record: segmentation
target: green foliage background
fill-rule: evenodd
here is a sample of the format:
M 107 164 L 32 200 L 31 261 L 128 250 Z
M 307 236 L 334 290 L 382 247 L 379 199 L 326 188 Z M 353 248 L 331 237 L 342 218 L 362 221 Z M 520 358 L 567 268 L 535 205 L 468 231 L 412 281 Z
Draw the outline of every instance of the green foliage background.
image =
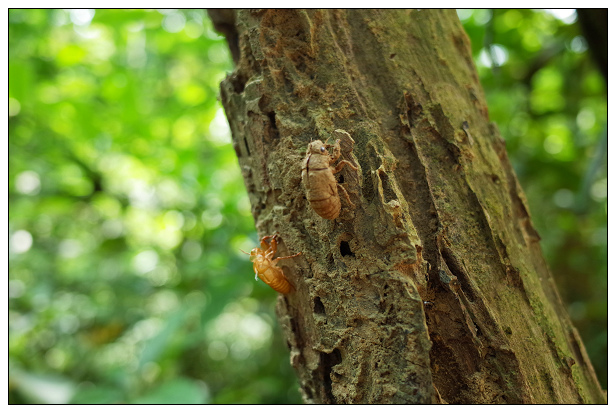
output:
M 254 280 L 251 264 L 241 252 L 258 244 L 252 215 L 222 109 L 217 99 L 219 82 L 232 68 L 227 47 L 202 10 L 9 10 L 9 403 L 296 403 L 302 402 L 274 314 L 275 292 Z M 604 135 L 607 115 L 605 84 L 593 64 L 577 25 L 546 12 L 511 10 L 458 12 L 471 38 L 492 119 L 498 123 L 531 206 L 534 222 L 543 238 L 542 245 L 571 314 L 582 335 L 604 386 L 607 382 L 607 227 L 607 188 Z M 553 47 L 557 52 L 542 66 L 531 74 L 532 63 Z

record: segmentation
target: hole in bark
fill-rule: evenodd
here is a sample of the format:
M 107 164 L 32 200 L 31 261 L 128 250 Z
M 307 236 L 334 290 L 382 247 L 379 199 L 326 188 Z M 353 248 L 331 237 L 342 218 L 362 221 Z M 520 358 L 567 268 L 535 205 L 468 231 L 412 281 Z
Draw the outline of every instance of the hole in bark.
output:
M 331 377 L 332 371 L 333 366 L 340 364 L 342 360 L 341 355 L 339 349 L 334 349 L 332 353 L 328 353 L 320 352 L 320 369 L 322 372 L 322 379 L 324 390 L 324 402 L 328 404 L 337 402 L 336 401 L 332 393 L 332 381 Z
M 313 397 L 312 391 L 311 390 L 309 386 L 302 386 L 302 388 L 304 391 L 308 399 L 312 399 Z
M 274 112 L 268 112 L 267 115 L 272 126 L 275 127 L 276 123 L 276 116 Z
M 359 318 L 354 318 L 348 322 L 347 323 L 347 327 L 359 327 L 363 325 L 365 321 Z
M 246 81 L 245 77 L 244 76 L 232 75 L 229 79 L 229 80 L 233 87 L 235 93 L 239 94 L 243 93 L 245 87 Z
M 342 360 L 340 350 L 336 348 L 331 354 L 330 360 L 332 361 L 332 366 L 335 365 L 340 364 Z
M 342 256 L 350 256 L 355 257 L 355 255 L 352 251 L 347 241 L 341 241 L 340 244 L 340 252 Z
M 265 203 L 262 202 L 258 204 L 254 208 L 257 213 L 265 209 L 266 207 Z
M 279 132 L 276 123 L 276 117 L 275 112 L 268 112 L 267 114 L 269 121 L 272 133 L 271 136 L 275 139 L 279 139 Z
M 390 55 L 390 59 L 392 59 L 397 55 L 394 53 Z
M 313 301 L 314 303 L 314 312 L 317 314 L 325 314 L 325 309 L 320 297 L 315 297 Z

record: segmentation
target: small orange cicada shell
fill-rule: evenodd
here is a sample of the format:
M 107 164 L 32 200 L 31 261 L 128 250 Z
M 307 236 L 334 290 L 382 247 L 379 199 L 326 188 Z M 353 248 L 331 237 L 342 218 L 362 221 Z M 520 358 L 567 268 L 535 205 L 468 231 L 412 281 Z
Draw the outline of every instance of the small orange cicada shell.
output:
M 273 289 L 284 294 L 288 294 L 294 288 L 286 278 L 282 269 L 275 264 L 280 260 L 296 257 L 302 252 L 290 256 L 284 257 L 273 258 L 277 250 L 277 235 L 270 236 L 266 236 L 261 239 L 261 248 L 253 248 L 250 253 L 243 252 L 250 255 L 250 259 L 253 263 L 253 267 L 255 272 L 255 281 L 259 278 Z

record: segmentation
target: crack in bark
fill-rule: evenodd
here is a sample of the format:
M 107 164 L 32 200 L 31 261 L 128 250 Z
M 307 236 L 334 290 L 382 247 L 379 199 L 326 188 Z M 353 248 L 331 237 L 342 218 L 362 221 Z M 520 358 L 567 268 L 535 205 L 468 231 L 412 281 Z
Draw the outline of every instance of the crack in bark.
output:
M 340 364 L 342 360 L 341 354 L 339 349 L 335 348 L 331 353 L 319 352 L 319 367 L 315 372 L 318 376 L 317 380 L 321 380 L 324 384 L 322 398 L 323 402 L 327 404 L 332 404 L 336 403 L 336 399 L 332 392 L 332 380 L 331 375 L 333 366 Z
M 456 257 L 452 250 L 445 245 L 444 237 L 440 236 L 439 238 L 439 250 L 447 267 L 457 279 L 464 294 L 472 302 L 476 301 L 475 293 L 476 287 L 471 285 L 471 281 L 465 268 L 463 263 Z
M 439 322 L 442 305 L 436 311 L 431 305 L 427 310 L 428 324 L 431 337 L 435 345 L 430 353 L 434 371 L 442 372 L 434 377 L 437 390 L 446 385 L 450 387 L 444 390 L 445 400 L 462 402 L 471 385 L 467 377 L 459 376 L 455 378 L 444 375 L 442 363 L 458 365 L 454 371 L 465 365 L 469 374 L 483 371 L 485 365 L 489 342 L 483 343 L 487 339 L 505 343 L 504 334 L 498 329 L 498 324 L 485 305 L 476 295 L 477 288 L 473 283 L 463 262 L 453 252 L 446 237 L 447 225 L 442 223 L 440 216 L 436 214 L 436 221 L 441 229 L 436 237 L 414 221 L 425 247 L 428 251 L 426 255 L 431 266 L 429 289 L 430 297 L 441 304 L 447 303 L 449 315 L 468 327 L 451 336 L 445 329 L 451 324 Z M 407 93 L 404 97 L 406 119 L 402 121 L 404 135 L 411 146 L 412 164 L 421 165 L 423 170 L 427 170 L 417 151 L 417 145 L 414 137 L 416 133 L 433 135 L 432 144 L 438 143 L 444 150 L 438 153 L 450 157 L 458 166 L 459 180 L 464 184 L 466 197 L 465 201 L 473 205 L 469 210 L 482 211 L 474 217 L 482 234 L 492 234 L 488 238 L 491 251 L 490 257 L 496 257 L 500 255 L 493 238 L 494 234 L 488 218 L 477 196 L 468 183 L 461 164 L 463 155 L 458 145 L 453 142 L 454 130 L 439 104 L 430 107 L 430 119 L 425 113 L 422 106 L 414 101 L 413 97 Z M 436 184 L 425 174 L 422 193 L 413 192 L 412 197 L 432 200 L 432 205 L 436 210 L 435 195 L 431 187 Z M 459 343 L 469 343 L 460 347 L 471 350 L 480 349 L 478 353 L 469 352 L 461 353 L 452 347 L 453 352 L 444 351 L 450 346 L 448 340 L 455 340 Z M 436 284 L 434 280 L 443 280 L 440 262 L 435 259 L 440 256 L 453 278 L 446 276 L 444 288 Z M 494 390 L 494 398 L 498 394 L 507 395 L 503 387 L 507 383 L 500 381 L 498 385 L 504 391 Z M 521 395 L 512 398 L 510 394 L 506 399 L 520 401 L 525 398 Z M 490 326 L 490 334 L 486 335 L 482 330 L 486 324 Z M 494 263 L 506 270 L 502 258 Z M 491 363 L 499 365 L 504 361 L 494 357 Z M 513 365 L 518 365 L 514 356 Z M 496 354 L 502 354 L 499 349 Z

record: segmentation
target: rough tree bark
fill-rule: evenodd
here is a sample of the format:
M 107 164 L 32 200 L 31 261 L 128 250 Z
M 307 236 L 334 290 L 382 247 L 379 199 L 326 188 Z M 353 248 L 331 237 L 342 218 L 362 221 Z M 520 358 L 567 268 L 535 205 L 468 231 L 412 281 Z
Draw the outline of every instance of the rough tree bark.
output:
M 210 10 L 215 26 L 227 36 L 237 68 L 221 84 L 222 97 L 260 236 L 278 233 L 282 242 L 278 255 L 304 254 L 281 264 L 297 291 L 278 297 L 277 311 L 306 403 L 602 403 L 606 401 L 582 343 L 559 298 L 530 219 L 527 203 L 508 159 L 503 138 L 488 118 L 488 110 L 472 59 L 468 39 L 454 11 L 420 10 Z M 309 141 L 346 136 L 336 129 L 347 131 L 356 142 L 353 152 L 344 138 L 343 157 L 359 166 L 358 172 L 343 167 L 339 180 L 348 188 L 355 210 L 342 198 L 342 212 L 336 220 L 323 219 L 309 207 L 301 181 L 301 165 Z

